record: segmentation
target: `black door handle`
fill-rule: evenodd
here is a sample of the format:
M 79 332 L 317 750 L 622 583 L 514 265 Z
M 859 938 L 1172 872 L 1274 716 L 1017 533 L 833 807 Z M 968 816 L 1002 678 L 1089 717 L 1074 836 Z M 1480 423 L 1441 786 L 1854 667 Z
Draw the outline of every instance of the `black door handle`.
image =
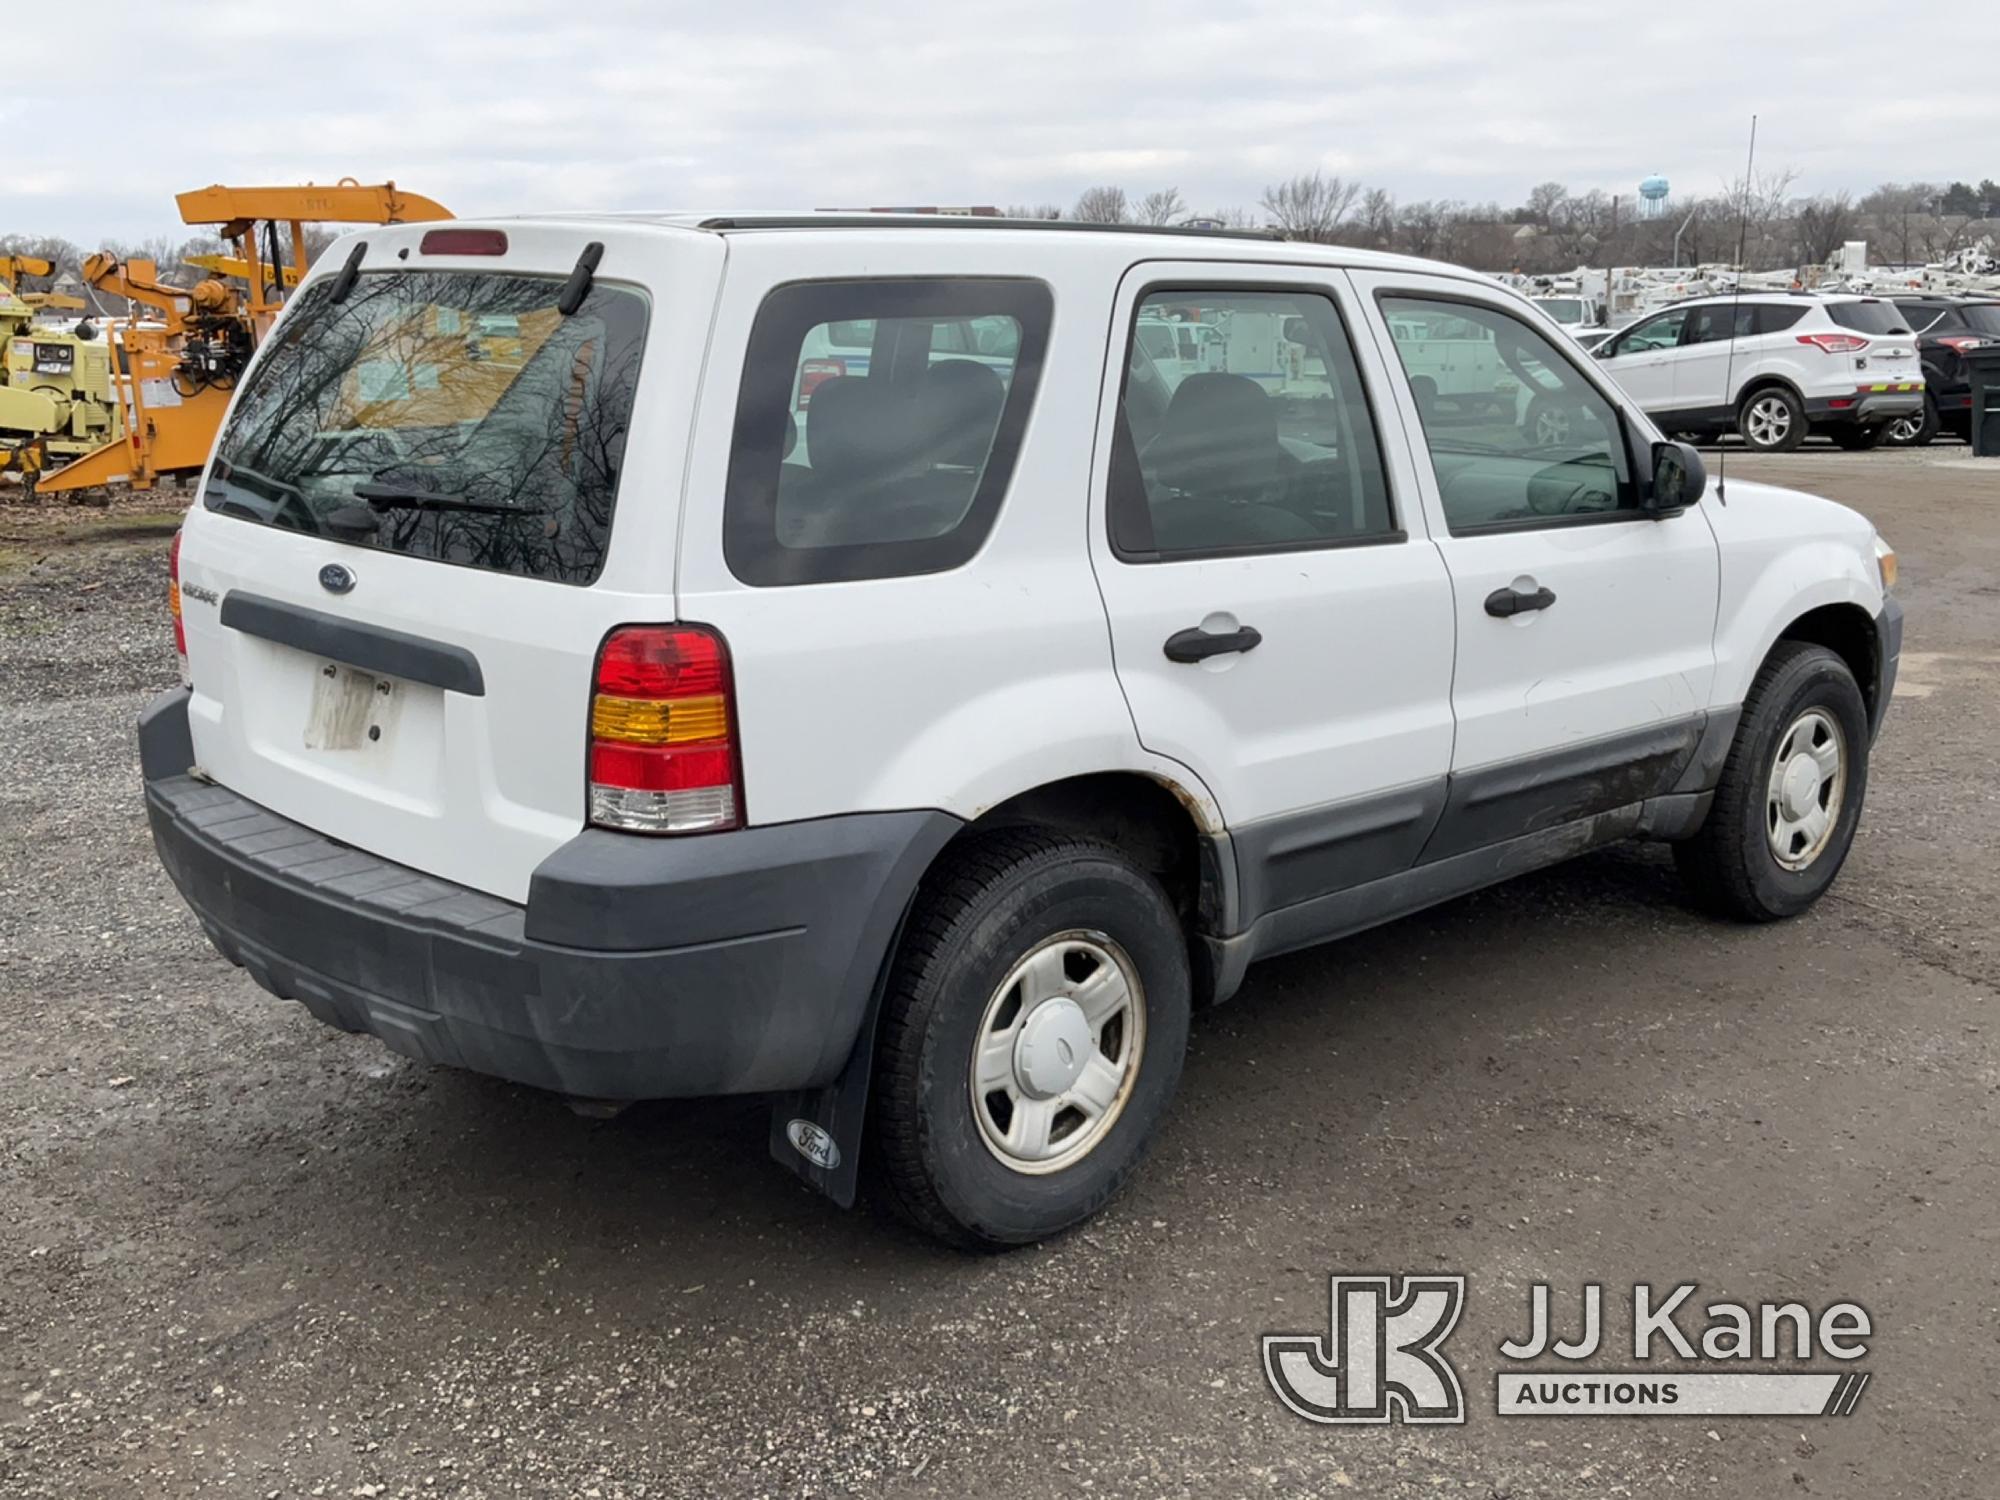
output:
M 1198 662 L 1217 655 L 1251 651 L 1262 641 L 1261 632 L 1245 625 L 1231 633 L 1210 633 L 1197 628 L 1184 629 L 1169 637 L 1163 647 L 1165 655 L 1172 661 L 1186 663 Z
M 1546 586 L 1531 592 L 1523 592 L 1508 588 L 1499 589 L 1488 595 L 1484 603 L 1485 611 L 1491 616 L 1505 618 L 1521 613 L 1544 610 L 1552 606 L 1556 599 L 1555 593 Z

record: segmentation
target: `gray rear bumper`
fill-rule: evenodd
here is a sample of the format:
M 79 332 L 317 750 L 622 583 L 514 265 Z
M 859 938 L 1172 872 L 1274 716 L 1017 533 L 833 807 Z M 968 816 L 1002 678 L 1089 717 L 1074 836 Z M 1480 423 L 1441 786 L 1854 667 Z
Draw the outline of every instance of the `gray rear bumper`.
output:
M 1836 409 L 1831 403 L 1834 398 L 1812 398 L 1805 403 L 1808 417 L 1814 424 L 1833 425 L 1848 423 L 1864 426 L 1880 425 L 1900 417 L 1917 415 L 1923 410 L 1924 392 L 1920 389 L 1912 392 L 1891 392 L 1862 395 L 1852 399 L 1852 404 Z
M 402 1053 L 580 1097 L 623 1099 L 757 1092 L 820 1086 L 839 1074 L 857 1037 L 873 984 L 920 875 L 960 823 L 932 810 L 859 815 L 684 838 L 650 839 L 591 830 L 557 851 L 535 872 L 527 905 L 512 904 L 354 849 L 190 775 L 185 690 L 152 704 L 139 726 L 148 815 L 158 855 L 218 950 L 278 997 L 298 1000 L 328 1025 L 375 1035 Z

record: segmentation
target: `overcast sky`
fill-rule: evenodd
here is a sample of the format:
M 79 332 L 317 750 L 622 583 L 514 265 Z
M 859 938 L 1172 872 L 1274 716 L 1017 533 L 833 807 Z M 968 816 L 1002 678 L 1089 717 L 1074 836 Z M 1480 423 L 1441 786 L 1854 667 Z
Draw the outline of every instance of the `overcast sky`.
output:
M 754 0 L 694 6 L 666 0 L 99 0 L 76 14 L 84 44 L 10 65 L 0 99 L 0 231 L 57 233 L 84 244 L 179 230 L 171 195 L 203 184 L 392 179 L 465 215 L 557 209 L 1072 202 L 1090 184 L 1180 188 L 1194 209 L 1254 205 L 1265 183 L 1315 166 L 1389 188 L 1400 199 L 1450 197 L 1518 203 L 1543 179 L 1625 193 L 1657 170 L 1681 193 L 1709 192 L 1740 173 L 1750 114 L 1760 114 L 1759 168 L 1797 168 L 1800 190 L 1866 189 L 1883 180 L 2000 177 L 2000 7 L 1957 0 L 1760 0 L 1406 0 L 1132 4 L 1059 0 Z M 16 45 L 67 26 L 44 7 Z M 149 77 L 129 60 L 134 41 L 158 60 Z

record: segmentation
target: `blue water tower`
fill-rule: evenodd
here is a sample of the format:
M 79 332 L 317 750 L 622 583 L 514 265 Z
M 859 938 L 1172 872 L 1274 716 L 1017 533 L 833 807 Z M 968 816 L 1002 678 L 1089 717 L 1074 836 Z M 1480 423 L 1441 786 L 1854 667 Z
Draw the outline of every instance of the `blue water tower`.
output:
M 1670 184 L 1666 177 L 1657 173 L 1644 179 L 1639 186 L 1642 217 L 1650 219 L 1659 217 L 1664 211 L 1670 192 Z

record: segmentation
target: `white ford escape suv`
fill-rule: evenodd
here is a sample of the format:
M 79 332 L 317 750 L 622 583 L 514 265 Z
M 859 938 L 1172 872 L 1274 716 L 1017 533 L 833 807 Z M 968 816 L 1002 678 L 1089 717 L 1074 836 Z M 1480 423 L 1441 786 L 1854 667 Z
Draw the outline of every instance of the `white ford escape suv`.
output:
M 1915 338 L 1900 308 L 1886 300 L 1854 294 L 1754 293 L 1688 300 L 1638 321 L 1595 348 L 1604 368 L 1664 431 L 1708 437 L 1734 431 L 1755 451 L 1778 452 L 1796 449 L 1810 431 L 1821 431 L 1845 449 L 1868 449 L 1880 443 L 1896 420 L 1923 412 L 1925 381 Z
M 1864 518 L 1822 499 L 1740 481 L 1705 496 L 1703 471 L 1525 300 L 1448 266 L 1254 238 L 942 220 L 657 217 L 372 228 L 332 249 L 301 287 L 242 381 L 174 560 L 186 684 L 149 707 L 139 733 L 150 822 L 162 860 L 218 948 L 273 992 L 408 1054 L 592 1100 L 772 1093 L 774 1152 L 844 1203 L 864 1162 L 917 1225 L 963 1245 L 1019 1244 L 1078 1222 L 1109 1200 L 1158 1128 L 1181 1069 L 1191 1006 L 1229 997 L 1253 960 L 1332 938 L 1629 835 L 1670 840 L 1697 895 L 1739 919 L 1796 914 L 1828 887 L 1850 849 L 1900 651 L 1892 556 Z M 1451 414 L 1416 397 L 1393 330 L 1450 317 L 1484 329 L 1517 397 Z M 1162 316 L 1214 325 L 1262 367 L 1159 373 L 1135 334 Z

